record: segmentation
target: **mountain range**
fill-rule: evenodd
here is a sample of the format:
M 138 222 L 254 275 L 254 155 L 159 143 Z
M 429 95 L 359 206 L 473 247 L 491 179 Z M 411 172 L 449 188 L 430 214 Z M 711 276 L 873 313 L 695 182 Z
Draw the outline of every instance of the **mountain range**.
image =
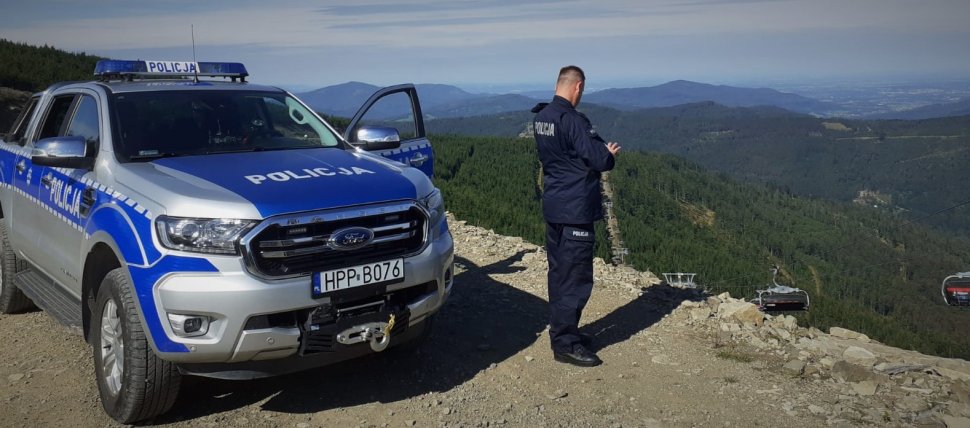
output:
M 800 113 L 819 115 L 838 110 L 838 105 L 798 95 L 765 88 L 744 88 L 679 80 L 652 87 L 618 88 L 590 92 L 584 95 L 583 102 L 605 106 L 624 111 L 661 107 L 708 101 L 732 107 L 772 106 Z M 517 111 L 528 111 L 535 103 L 548 101 L 553 96 L 551 92 L 536 91 L 519 94 L 473 94 L 454 86 L 437 84 L 417 84 L 417 88 L 424 114 L 429 118 L 470 117 Z M 299 94 L 297 95 L 317 111 L 328 115 L 346 117 L 352 116 L 369 95 L 380 87 L 360 82 L 349 82 Z

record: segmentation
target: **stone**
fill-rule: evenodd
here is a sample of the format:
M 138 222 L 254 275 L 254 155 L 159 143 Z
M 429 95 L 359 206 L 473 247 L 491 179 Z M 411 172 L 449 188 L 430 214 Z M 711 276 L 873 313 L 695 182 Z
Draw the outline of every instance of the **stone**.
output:
M 797 320 L 794 316 L 788 315 L 783 316 L 783 327 L 787 330 L 791 332 L 796 330 L 798 326 Z
M 741 301 L 735 302 L 726 302 L 719 305 L 717 316 L 723 319 L 730 318 L 748 324 L 752 324 L 756 326 L 761 326 L 764 321 L 764 314 L 752 303 Z
M 970 404 L 970 383 L 963 381 L 956 381 L 951 384 L 950 389 L 950 394 L 952 399 L 957 402 L 965 404 Z
M 8 376 L 8 380 L 12 382 L 14 382 L 19 381 L 25 377 L 25 375 L 21 373 L 16 373 Z
M 861 396 L 870 396 L 875 395 L 878 386 L 876 382 L 872 380 L 866 380 L 859 382 L 852 384 L 852 388 L 855 392 Z
M 906 395 L 906 396 L 896 399 L 894 403 L 895 410 L 903 412 L 912 413 L 920 412 L 929 408 L 929 405 L 925 399 L 912 395 Z
M 827 357 L 823 357 L 819 360 L 819 364 L 828 369 L 832 369 L 836 362 L 837 361 L 832 358 L 825 356 Z
M 551 394 L 548 394 L 547 397 L 551 400 L 555 400 L 567 397 L 568 396 L 568 392 L 561 390 L 557 390 Z
M 954 381 L 959 380 L 966 381 L 970 381 L 970 374 L 959 371 L 937 366 L 932 368 L 942 376 Z
M 947 428 L 970 428 L 970 418 L 954 416 L 947 415 L 943 415 L 942 418 Z
M 524 357 L 527 362 L 531 362 L 535 360 L 534 356 L 528 355 Z
M 773 328 L 772 331 L 773 334 L 780 339 L 785 341 L 789 341 L 793 338 L 792 337 L 791 333 L 787 330 L 783 328 Z
M 696 308 L 690 310 L 689 315 L 690 320 L 705 320 L 710 317 L 711 311 L 709 308 Z
M 827 412 L 823 407 L 816 405 L 812 404 L 808 406 L 808 411 L 814 415 L 823 415 L 827 413 Z
M 814 365 L 810 364 L 806 364 L 806 365 L 803 370 L 803 375 L 807 377 L 816 375 L 820 373 L 820 371 L 818 367 Z
M 805 362 L 798 360 L 792 360 L 785 364 L 781 369 L 787 374 L 794 376 L 800 376 L 804 371 L 806 365 Z
M 871 341 L 869 337 L 864 334 L 860 333 L 850 330 L 839 327 L 830 327 L 829 334 L 833 336 L 845 339 L 849 339 L 858 340 L 862 342 L 867 343 Z
M 864 367 L 844 361 L 838 361 L 831 368 L 833 378 L 843 382 L 858 382 L 873 379 L 874 373 Z
M 876 363 L 876 356 L 868 350 L 860 347 L 850 346 L 843 352 L 842 357 L 846 361 L 852 364 L 856 364 L 868 368 L 873 367 Z

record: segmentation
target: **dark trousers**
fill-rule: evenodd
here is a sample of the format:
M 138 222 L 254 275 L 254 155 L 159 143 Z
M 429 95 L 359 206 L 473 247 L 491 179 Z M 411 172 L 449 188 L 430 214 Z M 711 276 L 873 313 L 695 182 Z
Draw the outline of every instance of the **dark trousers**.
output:
M 595 241 L 593 224 L 569 225 L 565 224 L 547 223 L 546 245 L 549 268 L 548 275 L 548 290 L 550 309 L 550 338 L 553 352 L 572 352 L 574 345 L 580 342 L 578 325 L 582 312 L 590 297 L 593 284 L 593 271 L 592 260 Z

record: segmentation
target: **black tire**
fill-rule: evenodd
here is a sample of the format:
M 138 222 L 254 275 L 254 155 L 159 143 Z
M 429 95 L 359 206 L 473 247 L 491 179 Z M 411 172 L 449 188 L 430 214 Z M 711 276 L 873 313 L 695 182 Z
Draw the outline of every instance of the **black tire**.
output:
M 19 313 L 34 309 L 36 305 L 13 283 L 13 278 L 15 274 L 26 269 L 27 265 L 25 261 L 18 258 L 9 245 L 6 225 L 0 220 L 0 313 L 5 314 Z
M 97 382 L 103 407 L 107 414 L 117 421 L 127 424 L 155 417 L 169 410 L 177 397 L 181 381 L 181 376 L 175 364 L 158 358 L 152 350 L 140 321 L 132 294 L 133 290 L 122 267 L 109 272 L 101 284 L 95 306 L 91 316 L 91 339 Z M 120 353 L 121 368 L 111 362 L 117 361 Z M 109 320 L 107 328 L 102 324 L 105 319 Z

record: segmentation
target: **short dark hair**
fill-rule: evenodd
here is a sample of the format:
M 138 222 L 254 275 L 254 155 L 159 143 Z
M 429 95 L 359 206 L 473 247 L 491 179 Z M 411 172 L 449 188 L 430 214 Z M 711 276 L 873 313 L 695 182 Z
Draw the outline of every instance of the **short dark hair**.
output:
M 577 66 L 573 65 L 569 65 L 561 68 L 560 70 L 557 82 L 563 82 L 566 80 L 578 79 L 580 81 L 584 82 L 586 78 L 585 79 L 585 74 L 581 68 Z

